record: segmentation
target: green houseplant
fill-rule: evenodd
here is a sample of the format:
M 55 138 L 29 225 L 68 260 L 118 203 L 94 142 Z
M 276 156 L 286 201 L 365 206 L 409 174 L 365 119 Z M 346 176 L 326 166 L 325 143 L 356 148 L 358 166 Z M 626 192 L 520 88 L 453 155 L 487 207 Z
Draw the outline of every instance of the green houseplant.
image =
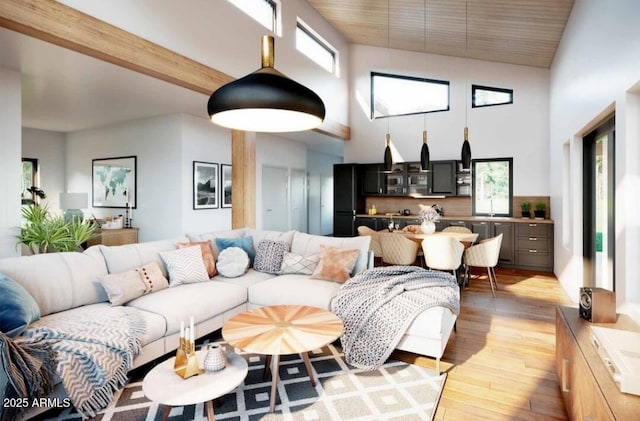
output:
M 88 221 L 84 221 L 74 220 L 70 222 L 66 222 L 61 216 L 53 216 L 49 214 L 48 206 L 43 206 L 37 203 L 22 207 L 22 214 L 24 222 L 19 235 L 16 236 L 18 243 L 26 245 L 32 253 L 36 254 L 41 253 L 54 252 L 73 251 L 80 250 L 82 244 L 94 236 L 96 226 Z
M 543 202 L 536 202 L 534 206 L 534 214 L 536 219 L 544 219 L 546 214 L 546 204 Z
M 521 208 L 522 218 L 530 218 L 531 214 L 530 215 L 531 203 L 526 201 L 521 203 Z

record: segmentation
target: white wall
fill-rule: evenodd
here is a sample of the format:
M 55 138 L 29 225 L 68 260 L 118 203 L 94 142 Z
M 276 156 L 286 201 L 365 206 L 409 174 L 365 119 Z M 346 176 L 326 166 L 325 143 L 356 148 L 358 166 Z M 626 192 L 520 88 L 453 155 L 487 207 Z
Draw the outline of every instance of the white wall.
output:
M 260 40 L 263 35 L 268 35 L 269 31 L 226 0 L 205 1 L 201 0 L 185 0 L 181 1 L 167 0 L 112 0 L 108 2 L 73 0 L 61 0 L 67 5 L 211 67 L 238 78 L 260 68 Z M 276 37 L 275 48 L 275 67 L 281 72 L 314 90 L 325 102 L 328 117 L 343 124 L 349 124 L 348 69 L 349 47 L 345 39 L 333 28 L 304 0 L 282 0 L 282 37 Z M 302 19 L 339 51 L 340 77 L 333 76 L 295 49 L 296 20 L 299 15 Z
M 182 199 L 181 203 L 182 221 L 181 233 L 199 233 L 217 230 L 231 229 L 231 208 L 221 208 L 221 197 L 218 192 L 219 209 L 193 209 L 193 161 L 200 161 L 231 165 L 231 142 L 229 132 L 213 124 L 207 119 L 199 118 L 183 114 L 182 119 Z M 220 189 L 221 168 L 219 165 L 219 174 L 218 189 Z
M 582 262 L 582 136 L 594 119 L 614 103 L 616 118 L 616 192 L 616 295 L 619 306 L 629 302 L 640 303 L 640 290 L 638 286 L 637 263 L 640 253 L 638 209 L 640 205 L 640 156 L 639 145 L 640 107 L 638 103 L 640 72 L 640 3 L 636 0 L 621 0 L 613 2 L 603 2 L 595 0 L 576 0 L 551 69 L 550 108 L 550 141 L 551 211 L 556 219 L 555 242 L 555 273 L 571 298 L 576 301 L 583 281 Z M 568 165 L 570 174 L 562 185 L 562 172 Z M 563 161 L 563 144 L 569 144 L 569 153 Z M 629 91 L 636 84 L 635 93 Z M 565 186 L 570 181 L 574 184 Z
M 67 191 L 65 185 L 65 151 L 66 137 L 64 133 L 27 128 L 22 127 L 22 157 L 27 158 L 34 158 L 38 160 L 40 182 L 38 186 L 46 193 L 47 197 L 39 203 L 48 204 L 51 213 L 61 213 L 59 206 L 59 193 Z
M 182 168 L 182 118 L 178 115 L 139 120 L 67 134 L 66 167 L 67 190 L 75 192 L 88 192 L 91 198 L 92 168 L 92 159 L 132 156 L 137 156 L 137 208 L 133 210 L 133 226 L 139 228 L 139 242 L 176 237 L 182 233 L 182 199 L 183 195 Z M 124 214 L 124 209 L 91 207 L 87 213 L 100 217 L 111 215 Z
M 21 186 L 21 76 L 19 72 L 14 71 L 0 67 L 0 167 L 4 173 L 0 179 L 0 258 L 19 255 L 19 249 L 15 248 L 16 242 L 15 237 L 18 233 L 21 222 L 21 203 L 20 198 Z
M 548 137 L 549 129 L 549 108 L 548 103 L 549 71 L 545 69 L 434 55 L 428 55 L 426 78 L 450 81 L 450 111 L 426 114 L 431 160 L 460 159 L 466 106 L 468 115 L 469 138 L 473 158 L 514 157 L 514 195 L 549 195 Z M 407 116 L 370 120 L 370 71 L 420 77 L 425 77 L 424 54 L 392 49 L 388 61 L 386 48 L 352 45 L 351 54 L 351 141 L 345 143 L 345 162 L 382 162 L 385 139 L 388 124 L 394 148 L 394 162 L 418 161 L 422 143 L 423 115 Z M 510 105 L 471 109 L 471 84 L 514 89 L 514 103 Z

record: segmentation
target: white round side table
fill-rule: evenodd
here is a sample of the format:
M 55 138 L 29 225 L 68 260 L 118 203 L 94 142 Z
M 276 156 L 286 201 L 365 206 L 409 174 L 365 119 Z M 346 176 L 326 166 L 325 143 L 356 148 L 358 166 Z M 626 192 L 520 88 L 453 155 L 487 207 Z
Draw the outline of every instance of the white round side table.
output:
M 240 356 L 232 352 L 226 352 L 227 364 L 225 368 L 216 372 L 209 372 L 184 379 L 174 372 L 173 368 L 175 357 L 170 358 L 153 368 L 143 379 L 143 392 L 147 398 L 166 406 L 162 419 L 166 420 L 170 412 L 171 407 L 190 405 L 205 402 L 207 417 L 210 421 L 215 419 L 212 400 L 229 393 L 242 383 L 246 377 L 248 370 L 247 362 Z M 196 352 L 199 366 L 202 367 L 207 350 L 205 349 Z

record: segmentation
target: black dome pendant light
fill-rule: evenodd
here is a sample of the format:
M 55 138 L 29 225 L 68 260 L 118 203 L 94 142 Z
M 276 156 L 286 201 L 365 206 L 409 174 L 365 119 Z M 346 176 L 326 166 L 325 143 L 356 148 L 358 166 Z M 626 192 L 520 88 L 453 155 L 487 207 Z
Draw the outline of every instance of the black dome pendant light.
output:
M 250 74 L 227 84 L 214 91 L 208 101 L 207 109 L 212 122 L 218 125 L 233 129 L 258 132 L 289 132 L 307 130 L 318 127 L 324 119 L 326 110 L 323 101 L 315 92 L 282 74 L 274 68 L 274 37 L 266 35 L 262 37 L 261 68 Z
M 461 152 L 461 157 L 462 165 L 463 169 L 469 169 L 471 165 L 471 150 L 470 145 L 468 139 L 468 128 L 467 121 L 468 97 L 468 31 L 467 27 L 468 23 L 468 14 L 467 9 L 469 4 L 465 2 L 465 51 L 466 73 L 465 98 L 465 116 L 464 139 Z
M 421 171 L 429 171 L 430 163 L 430 155 L 429 148 L 427 142 L 426 119 L 426 113 L 423 113 L 423 137 L 421 150 L 420 157 L 420 161 Z M 425 47 L 424 66 L 425 82 L 426 78 L 427 46 L 427 0 L 424 0 L 424 41 Z

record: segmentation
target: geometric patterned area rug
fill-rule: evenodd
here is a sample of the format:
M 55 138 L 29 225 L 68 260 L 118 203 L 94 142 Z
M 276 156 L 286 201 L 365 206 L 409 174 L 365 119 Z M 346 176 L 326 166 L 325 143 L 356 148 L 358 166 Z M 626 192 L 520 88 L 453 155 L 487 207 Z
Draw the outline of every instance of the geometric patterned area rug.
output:
M 265 360 L 264 356 L 239 352 L 248 362 L 249 370 L 245 383 L 232 392 L 215 401 L 214 408 L 216 420 L 382 420 L 432 420 L 446 380 L 446 373 L 436 375 L 436 371 L 399 361 L 389 360 L 379 370 L 365 371 L 348 366 L 340 349 L 329 345 L 308 354 L 317 378 L 316 387 L 311 386 L 303 361 L 298 355 L 281 356 L 277 399 L 275 413 L 268 413 L 271 380 L 264 381 L 262 377 Z M 141 381 L 132 381 L 119 392 L 110 405 L 94 419 L 102 421 L 149 421 L 161 419 L 164 407 L 148 400 L 144 395 Z M 207 420 L 204 402 L 196 405 L 172 408 L 168 420 Z M 64 420 L 78 420 L 82 418 L 74 411 L 68 409 L 49 419 Z

